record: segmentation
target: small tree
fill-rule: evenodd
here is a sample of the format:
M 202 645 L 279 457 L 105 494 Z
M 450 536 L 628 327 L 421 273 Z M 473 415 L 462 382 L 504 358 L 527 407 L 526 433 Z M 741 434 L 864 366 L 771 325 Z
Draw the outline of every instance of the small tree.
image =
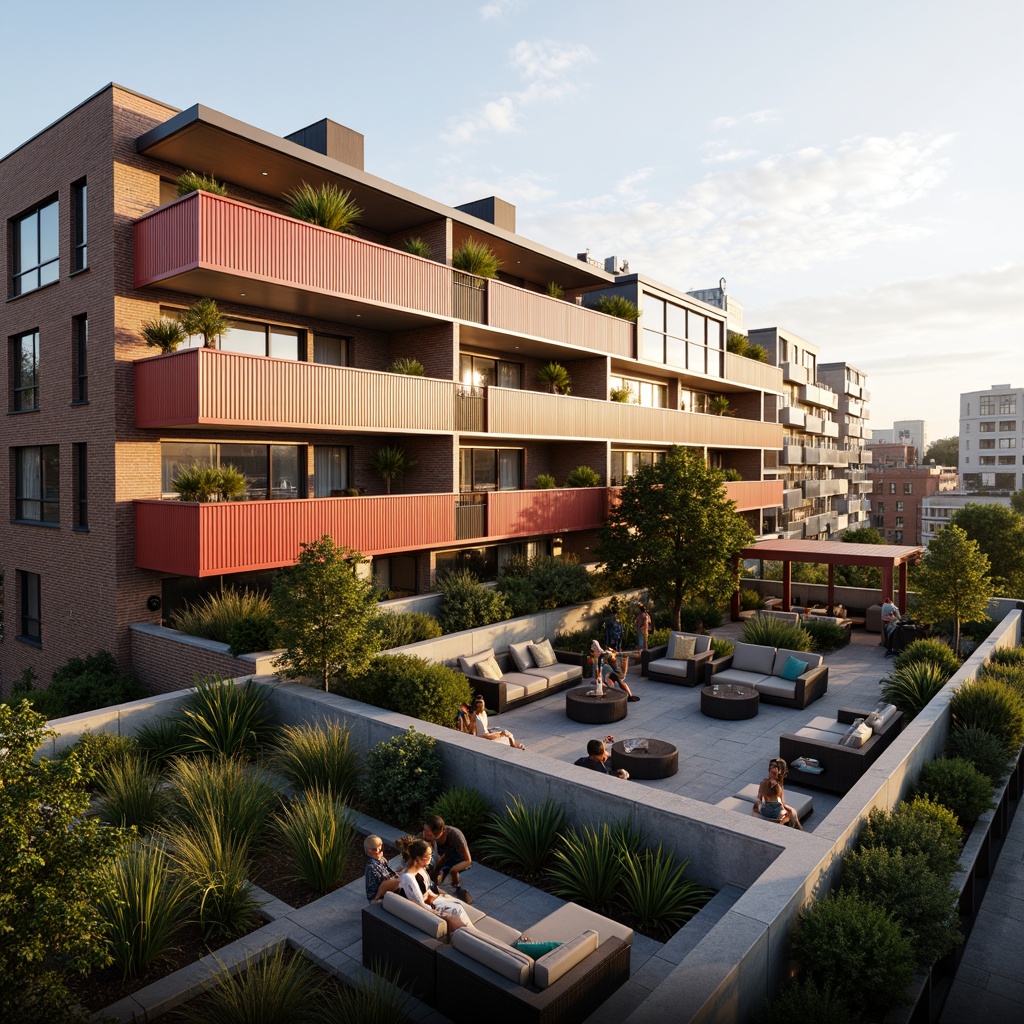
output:
M 963 529 L 968 538 L 976 542 L 981 550 L 989 559 L 993 588 L 996 595 L 1013 596 L 1024 595 L 1024 516 L 1010 508 L 1000 504 L 987 504 L 969 503 L 950 518 L 950 525 L 955 525 Z
M 927 463 L 934 459 L 936 465 L 943 466 L 957 467 L 959 460 L 959 436 L 955 435 L 950 437 L 937 440 L 931 443 L 923 456 L 922 461 Z
M 377 450 L 371 458 L 371 464 L 373 468 L 385 481 L 386 493 L 390 495 L 393 479 L 402 476 L 409 469 L 413 468 L 417 463 L 417 459 L 407 454 L 403 448 L 396 446 L 386 446 Z
M 953 650 L 959 651 L 961 622 L 983 617 L 994 591 L 989 573 L 989 559 L 961 528 L 951 523 L 940 531 L 930 543 L 919 570 L 917 582 L 918 600 L 914 610 L 923 621 L 933 623 L 951 619 L 954 626 Z
M 545 387 L 552 394 L 558 394 L 567 395 L 571 393 L 571 377 L 567 369 L 558 362 L 552 361 L 539 368 L 536 373 L 537 381 Z
M 110 963 L 110 953 L 98 902 L 113 891 L 102 869 L 128 846 L 128 833 L 85 816 L 89 803 L 84 772 L 76 752 L 58 760 L 34 758 L 43 740 L 56 734 L 45 728 L 45 719 L 23 701 L 17 708 L 0 703 L 0 735 L 4 740 L 0 759 L 0 941 L 0 1020 L 31 1023 L 73 1019 L 65 982 L 68 976 Z
M 141 332 L 144 339 L 149 346 L 158 348 L 164 354 L 174 352 L 185 339 L 186 335 L 179 320 L 164 317 L 155 320 L 147 321 L 142 327 Z
M 753 532 L 724 493 L 722 473 L 707 466 L 699 452 L 674 446 L 660 463 L 642 466 L 626 481 L 602 531 L 597 556 L 611 572 L 624 574 L 629 584 L 645 587 L 671 607 L 676 630 L 680 628 L 684 599 L 723 602 L 737 586 L 732 556 L 753 540 Z
M 275 581 L 272 599 L 281 644 L 285 649 L 279 665 L 289 677 L 310 676 L 320 678 L 326 691 L 332 677 L 362 669 L 378 651 L 378 638 L 373 626 L 376 606 L 372 584 L 356 575 L 356 565 L 364 560 L 361 554 L 336 545 L 328 534 L 316 541 L 305 543 L 296 564 L 281 571 Z
M 200 298 L 193 303 L 180 315 L 179 323 L 187 336 L 202 335 L 204 340 L 204 348 L 216 348 L 218 339 L 230 329 L 230 320 L 221 313 L 215 301 L 210 298 Z
M 1010 498 L 1010 507 L 1020 515 L 1024 516 L 1024 490 L 1020 490 L 1013 493 Z

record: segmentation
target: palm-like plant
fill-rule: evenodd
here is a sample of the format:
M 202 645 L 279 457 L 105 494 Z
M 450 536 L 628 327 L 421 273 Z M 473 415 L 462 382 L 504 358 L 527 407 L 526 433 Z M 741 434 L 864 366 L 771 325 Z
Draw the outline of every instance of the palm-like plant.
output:
M 398 446 L 386 446 L 377 450 L 371 457 L 372 468 L 380 475 L 385 482 L 387 494 L 391 494 L 392 481 L 406 472 L 417 464 L 417 459 L 407 454 L 404 449 Z
M 600 913 L 606 912 L 612 906 L 620 876 L 619 847 L 611 838 L 609 826 L 605 824 L 598 830 L 585 825 L 581 831 L 572 829 L 561 835 L 561 845 L 553 852 L 553 865 L 550 872 L 553 892 L 567 900 L 578 902 Z
M 176 180 L 176 184 L 179 198 L 200 190 L 220 196 L 228 196 L 228 189 L 214 177 L 189 170 L 185 170 Z
M 165 317 L 154 320 L 148 321 L 142 325 L 141 333 L 143 338 L 149 346 L 158 348 L 164 354 L 173 352 L 186 338 L 186 334 L 179 320 Z
M 546 286 L 545 290 L 547 295 L 554 298 L 560 299 L 564 298 L 565 291 L 563 286 L 554 281 L 549 281 Z
M 236 467 L 229 464 L 220 468 L 217 481 L 217 495 L 220 501 L 235 501 L 240 500 L 244 497 L 247 487 L 247 480 L 244 474 Z
M 711 890 L 684 876 L 689 860 L 677 864 L 673 857 L 659 845 L 656 850 L 647 848 L 638 853 L 622 848 L 620 861 L 621 871 L 622 901 L 644 930 L 667 939 L 688 921 L 712 896 Z
M 423 376 L 425 372 L 425 368 L 419 360 L 413 357 L 401 357 L 392 361 L 386 368 L 385 372 L 416 376 Z
M 331 183 L 326 183 L 317 188 L 304 181 L 299 187 L 284 196 L 288 203 L 289 214 L 293 217 L 340 233 L 352 233 L 355 224 L 362 215 L 362 209 L 355 204 L 349 191 L 341 189 Z
M 495 278 L 503 263 L 488 245 L 470 237 L 453 251 L 452 264 L 455 269 L 487 278 Z
M 511 805 L 506 806 L 504 813 L 493 815 L 488 833 L 479 845 L 482 853 L 497 866 L 506 865 L 516 866 L 529 876 L 538 876 L 544 872 L 549 864 L 565 819 L 565 809 L 549 799 L 537 807 L 528 807 L 514 796 Z
M 412 237 L 405 239 L 400 246 L 406 252 L 424 258 L 430 258 L 431 254 L 431 249 L 429 244 L 421 237 Z
M 633 322 L 639 318 L 641 310 L 632 302 L 621 295 L 603 295 L 597 300 L 596 309 L 600 312 Z
M 882 681 L 882 696 L 885 701 L 894 705 L 906 716 L 908 721 L 916 716 L 946 684 L 950 676 L 943 666 L 929 661 L 913 661 L 894 670 L 891 676 Z
M 222 314 L 214 300 L 210 298 L 201 298 L 192 303 L 180 316 L 179 323 L 187 336 L 202 335 L 205 348 L 216 348 L 218 339 L 230 329 L 230 320 Z
M 735 411 L 731 409 L 728 397 L 720 394 L 710 396 L 708 407 L 710 414 L 718 416 L 734 415 Z
M 570 471 L 566 479 L 566 487 L 595 487 L 600 485 L 600 476 L 598 472 L 589 466 L 581 465 Z
M 571 377 L 567 369 L 558 362 L 552 361 L 539 368 L 536 373 L 537 381 L 548 389 L 551 394 L 558 394 L 567 395 L 571 393 Z
M 195 750 L 229 757 L 254 753 L 269 739 L 273 728 L 268 692 L 251 679 L 240 685 L 213 677 L 197 679 L 196 691 L 182 704 L 182 712 L 189 722 L 184 734 Z

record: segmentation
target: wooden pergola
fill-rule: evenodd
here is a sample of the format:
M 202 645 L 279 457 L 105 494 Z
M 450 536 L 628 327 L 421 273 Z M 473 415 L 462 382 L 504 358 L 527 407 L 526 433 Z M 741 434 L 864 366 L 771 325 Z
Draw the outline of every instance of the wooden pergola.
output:
M 834 608 L 834 573 L 836 564 L 881 568 L 883 596 L 894 595 L 901 613 L 906 610 L 907 594 L 907 566 L 920 558 L 923 549 L 917 546 L 860 544 L 837 541 L 817 541 L 776 539 L 762 541 L 739 552 L 734 558 L 734 567 L 739 578 L 739 559 L 758 559 L 764 561 L 781 561 L 782 567 L 783 607 L 788 610 L 791 606 L 792 562 L 803 562 L 828 565 L 827 606 L 830 614 Z M 734 621 L 739 617 L 740 607 L 739 588 L 732 597 L 732 617 Z M 894 579 L 898 571 L 898 586 L 894 587 Z

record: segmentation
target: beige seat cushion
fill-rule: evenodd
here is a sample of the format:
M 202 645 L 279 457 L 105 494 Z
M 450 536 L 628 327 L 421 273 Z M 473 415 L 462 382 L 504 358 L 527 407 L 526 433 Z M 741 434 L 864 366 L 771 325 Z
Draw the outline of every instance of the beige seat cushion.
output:
M 682 679 L 688 679 L 688 667 L 686 661 L 680 661 L 667 658 L 662 658 L 649 663 L 648 668 L 648 674 L 652 672 L 663 675 L 675 677 Z
M 567 937 L 579 935 L 586 930 L 595 930 L 598 934 L 599 944 L 612 937 L 618 938 L 628 945 L 633 945 L 633 930 L 627 926 L 569 901 L 535 924 L 524 930 L 534 942 L 556 941 L 564 942 Z
M 385 911 L 435 939 L 444 939 L 447 934 L 447 924 L 441 917 L 422 907 L 418 904 L 395 892 L 387 892 L 384 897 L 382 906 Z
M 598 948 L 598 933 L 594 930 L 588 929 L 536 960 L 534 964 L 534 983 L 543 990 L 554 983 Z
M 531 669 L 525 674 L 545 679 L 548 686 L 555 686 L 567 681 L 582 678 L 582 670 L 580 666 L 559 663 L 548 667 L 539 667 Z
M 452 947 L 477 962 L 495 971 L 503 977 L 520 985 L 528 985 L 531 979 L 534 962 L 531 957 L 514 947 L 486 933 L 467 928 L 460 928 L 453 933 L 451 941 Z

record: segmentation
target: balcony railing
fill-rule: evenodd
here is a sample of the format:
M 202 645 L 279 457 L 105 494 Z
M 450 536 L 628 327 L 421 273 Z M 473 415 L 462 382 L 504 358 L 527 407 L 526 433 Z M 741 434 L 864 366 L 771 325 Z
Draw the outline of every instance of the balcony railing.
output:
M 747 511 L 779 507 L 783 505 L 784 483 L 780 481 L 727 481 L 725 487 L 727 496 L 736 503 L 737 511 Z
M 782 391 L 783 372 L 780 368 L 741 356 L 735 353 L 725 352 L 725 379 L 734 382 L 761 389 Z
M 197 271 L 213 271 L 224 279 L 203 277 L 203 292 L 216 297 L 237 299 L 239 280 L 251 280 L 267 294 L 264 305 L 280 299 L 283 308 L 294 309 L 296 290 L 353 302 L 425 314 L 446 319 L 463 319 L 500 329 L 629 358 L 635 355 L 635 328 L 632 323 L 521 288 L 464 274 L 444 265 L 350 235 L 341 234 L 227 198 L 198 192 L 143 216 L 134 226 L 135 286 L 139 288 L 160 283 L 173 288 L 175 278 Z M 341 305 L 338 314 L 341 318 L 351 306 Z M 183 290 L 196 292 L 198 283 Z

